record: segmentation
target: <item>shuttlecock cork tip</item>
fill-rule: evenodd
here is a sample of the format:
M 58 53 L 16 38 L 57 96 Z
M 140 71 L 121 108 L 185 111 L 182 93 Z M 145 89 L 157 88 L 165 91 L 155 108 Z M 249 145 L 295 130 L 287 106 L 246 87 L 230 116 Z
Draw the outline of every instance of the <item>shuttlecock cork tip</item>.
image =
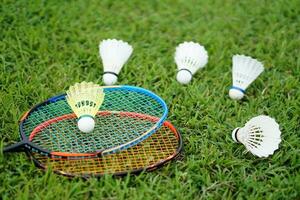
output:
M 178 70 L 177 76 L 176 78 L 179 83 L 183 84 L 187 84 L 191 81 L 192 77 L 192 75 L 190 71 L 184 69 L 179 71 Z
M 93 117 L 89 116 L 85 116 L 80 118 L 79 117 L 78 123 L 77 121 L 79 130 L 85 133 L 89 133 L 93 131 L 95 126 L 95 119 L 94 121 Z
M 239 100 L 243 98 L 244 96 L 245 91 L 239 88 L 233 87 L 231 87 L 229 91 L 229 95 L 231 99 L 235 100 Z
M 240 128 L 235 128 L 232 132 L 232 138 L 234 142 L 239 143 L 239 141 L 237 139 L 237 133 Z
M 103 80 L 104 84 L 108 86 L 113 85 L 116 83 L 118 78 L 116 74 L 110 73 L 104 73 L 103 76 Z

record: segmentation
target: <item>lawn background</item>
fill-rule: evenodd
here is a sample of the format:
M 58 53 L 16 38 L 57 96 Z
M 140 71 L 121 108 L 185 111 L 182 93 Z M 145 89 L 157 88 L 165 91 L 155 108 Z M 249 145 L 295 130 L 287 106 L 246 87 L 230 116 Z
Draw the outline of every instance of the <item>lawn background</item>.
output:
M 299 88 L 300 80 L 300 0 L 256 1 L 213 0 L 193 1 L 95 1 L 5 1 L 0 2 L 0 110 L 1 146 L 18 140 L 18 128 L 17 124 L 19 117 L 33 105 L 64 91 L 71 85 L 80 81 L 93 81 L 102 84 L 102 65 L 99 60 L 98 51 L 98 44 L 100 40 L 108 38 L 118 38 L 129 42 L 134 48 L 133 55 L 120 74 L 119 83 L 140 86 L 152 90 L 166 100 L 170 110 L 169 118 L 181 131 L 184 142 L 184 158 L 154 172 L 120 178 L 106 177 L 85 181 L 79 178 L 71 180 L 54 174 L 49 171 L 45 173 L 37 168 L 22 154 L 0 155 L 0 193 L 3 199 L 147 199 L 300 199 L 300 149 L 299 136 L 300 92 Z M 244 151 L 244 146 L 232 143 L 231 130 L 237 126 L 242 126 L 249 118 L 265 113 L 275 118 L 280 124 L 282 132 L 282 141 L 279 151 L 269 158 L 263 159 L 257 158 Z M 252 56 L 262 61 L 266 67 L 265 71 L 247 91 L 246 99 L 237 103 L 228 98 L 228 88 L 231 83 L 231 56 L 238 53 Z M 179 43 L 191 40 L 198 42 L 205 46 L 209 54 L 208 66 L 196 74 L 189 85 L 183 86 L 175 81 L 176 67 L 173 60 L 174 49 Z

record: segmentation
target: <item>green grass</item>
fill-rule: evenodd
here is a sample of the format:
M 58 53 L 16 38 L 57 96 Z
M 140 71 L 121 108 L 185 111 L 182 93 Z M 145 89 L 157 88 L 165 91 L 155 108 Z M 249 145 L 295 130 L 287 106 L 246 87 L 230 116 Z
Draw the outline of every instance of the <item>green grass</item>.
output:
M 119 83 L 141 86 L 155 92 L 165 99 L 170 110 L 169 118 L 181 131 L 184 141 L 184 158 L 154 172 L 121 178 L 105 177 L 86 181 L 79 179 L 69 179 L 56 175 L 49 171 L 45 173 L 34 166 L 23 153 L 19 154 L 0 155 L 0 193 L 3 199 L 199 199 L 300 199 L 300 145 L 299 141 L 300 103 L 300 1 L 236 1 L 232 0 L 220 1 L 205 0 L 201 1 L 86 1 L 3 1 L 0 5 L 0 125 L 2 146 L 18 140 L 18 118 L 33 105 L 66 90 L 69 86 L 79 81 L 92 81 L 102 83 L 102 67 L 98 55 L 98 41 L 108 38 L 118 38 L 127 41 L 135 47 L 133 55 L 120 74 Z M 233 143 L 231 139 L 231 132 L 234 127 L 243 125 L 247 120 L 260 114 L 266 114 L 272 116 L 280 123 L 283 139 L 279 149 L 272 157 L 261 159 L 244 152 L 244 146 Z M 265 71 L 247 91 L 247 97 L 241 102 L 230 101 L 227 93 L 231 82 L 231 56 L 238 53 L 250 55 L 262 61 L 266 67 Z M 173 56 L 176 45 L 187 40 L 193 40 L 205 45 L 209 53 L 209 63 L 205 68 L 197 73 L 189 85 L 183 86 L 175 81 L 176 67 L 173 60 Z

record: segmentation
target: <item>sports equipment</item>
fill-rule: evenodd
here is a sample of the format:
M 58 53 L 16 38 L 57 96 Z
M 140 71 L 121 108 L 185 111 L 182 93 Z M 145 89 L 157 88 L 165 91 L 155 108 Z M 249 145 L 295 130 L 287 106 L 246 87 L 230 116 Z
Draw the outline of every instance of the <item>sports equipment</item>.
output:
M 262 63 L 257 60 L 245 55 L 234 55 L 232 59 L 233 64 L 232 68 L 232 72 L 233 84 L 229 91 L 229 95 L 231 99 L 238 100 L 242 99 L 245 93 L 246 88 L 263 72 L 264 68 Z
M 49 167 L 55 172 L 62 175 L 73 177 L 80 177 L 87 178 L 97 176 L 101 176 L 105 174 L 121 175 L 125 175 L 129 173 L 134 174 L 144 171 L 151 171 L 159 167 L 177 157 L 182 148 L 182 141 L 180 133 L 178 132 L 170 122 L 165 122 L 161 128 L 154 134 L 146 140 L 135 146 L 123 151 L 112 154 L 99 158 L 90 158 L 79 160 L 69 160 L 57 158 L 49 158 L 40 154 L 32 152 L 28 152 L 29 155 L 38 167 L 45 169 Z
M 263 115 L 255 117 L 248 121 L 243 128 L 236 128 L 232 133 L 232 137 L 235 142 L 239 142 L 243 144 L 249 152 L 250 151 L 253 155 L 260 157 L 267 157 L 273 154 L 275 150 L 279 149 L 279 144 L 281 141 L 281 136 L 280 138 L 281 132 L 279 126 L 273 118 Z
M 104 97 L 103 89 L 98 85 L 91 82 L 87 83 L 88 82 L 84 82 L 80 83 L 76 83 L 73 87 L 72 85 L 67 92 L 66 100 L 78 118 L 79 118 L 78 123 L 78 128 L 83 132 L 88 133 L 94 130 L 95 124 L 94 117 L 99 109 L 102 103 L 103 103 Z
M 52 158 L 54 157 L 66 159 L 80 159 L 88 157 L 98 157 L 124 150 L 141 142 L 153 134 L 163 123 L 167 116 L 168 110 L 164 101 L 159 97 L 153 93 L 142 88 L 130 86 L 104 86 L 103 90 L 105 97 L 104 101 L 94 118 L 95 120 L 95 130 L 88 134 L 83 133 L 76 128 L 77 118 L 68 104 L 66 98 L 65 94 L 53 97 L 35 106 L 23 116 L 20 122 L 19 128 L 22 141 L 4 149 L 4 152 L 19 151 L 23 151 L 24 147 L 30 150 Z
M 104 70 L 103 77 L 103 81 L 105 85 L 114 85 L 117 81 L 118 75 L 121 69 L 126 62 L 129 58 L 132 53 L 133 49 L 131 45 L 128 44 L 128 43 L 121 40 L 111 39 L 106 39 L 108 40 L 103 40 L 99 45 L 99 52 L 100 56 L 102 59 Z
M 186 84 L 190 82 L 192 78 L 193 74 L 195 74 L 198 69 L 202 68 L 207 64 L 208 60 L 208 54 L 204 47 L 197 43 L 191 42 L 186 42 L 179 44 L 176 48 L 176 50 L 174 58 L 178 68 L 177 79 L 177 81 L 181 83 L 182 84 Z

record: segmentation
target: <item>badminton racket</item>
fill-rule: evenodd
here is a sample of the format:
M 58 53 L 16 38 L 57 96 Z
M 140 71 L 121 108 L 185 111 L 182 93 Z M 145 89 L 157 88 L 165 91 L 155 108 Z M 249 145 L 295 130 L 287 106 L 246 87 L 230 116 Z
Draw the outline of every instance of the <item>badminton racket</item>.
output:
M 137 145 L 130 148 L 129 149 L 102 157 L 77 160 L 71 160 L 56 158 L 50 158 L 34 152 L 28 152 L 28 154 L 37 166 L 43 169 L 51 168 L 55 173 L 71 177 L 81 177 L 85 178 L 99 176 L 106 174 L 110 174 L 120 176 L 128 174 L 136 174 L 143 171 L 151 171 L 156 169 L 177 157 L 182 149 L 182 140 L 180 134 L 171 123 L 166 121 L 158 131 L 147 139 Z
M 19 130 L 22 141 L 8 147 L 4 148 L 4 152 L 24 151 L 24 148 L 52 158 L 54 157 L 72 159 L 80 159 L 88 157 L 97 157 L 121 151 L 133 146 L 143 141 L 153 134 L 163 123 L 167 116 L 168 110 L 165 102 L 158 96 L 152 92 L 142 88 L 130 86 L 105 86 L 104 89 L 105 97 L 104 101 L 95 117 L 96 124 L 93 132 L 89 133 L 80 132 L 77 127 L 77 119 L 67 102 L 65 94 L 53 97 L 35 106 L 20 119 Z

